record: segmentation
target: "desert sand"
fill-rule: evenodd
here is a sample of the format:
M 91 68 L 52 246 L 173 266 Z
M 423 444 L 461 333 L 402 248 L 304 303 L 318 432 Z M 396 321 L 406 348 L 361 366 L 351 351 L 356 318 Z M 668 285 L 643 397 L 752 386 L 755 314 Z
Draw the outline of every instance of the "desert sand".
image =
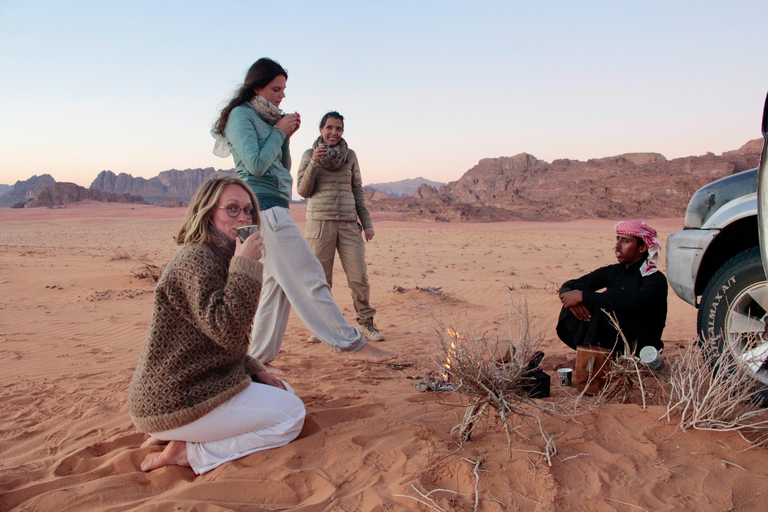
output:
M 307 343 L 308 331 L 293 313 L 276 366 L 291 372 L 286 378 L 307 406 L 307 422 L 299 439 L 280 449 L 258 452 L 197 477 L 189 468 L 172 466 L 144 474 L 137 465 L 152 448 L 138 448 L 146 437 L 132 427 L 126 408 L 126 393 L 151 317 L 154 282 L 136 277 L 147 264 L 163 266 L 176 249 L 172 239 L 185 210 L 84 201 L 59 209 L 0 209 L 0 386 L 0 511 L 234 510 L 357 511 L 431 510 L 597 510 L 601 511 L 768 510 L 768 452 L 763 448 L 752 449 L 735 433 L 682 431 L 664 418 L 665 407 L 610 403 L 568 420 L 544 417 L 545 426 L 556 435 L 557 455 L 551 467 L 539 453 L 543 440 L 533 428 L 522 427 L 509 453 L 505 434 L 497 422 L 487 421 L 461 446 L 452 431 L 465 411 L 459 393 L 421 393 L 412 384 L 437 368 L 435 317 L 461 330 L 469 328 L 500 338 L 509 335 L 509 285 L 515 300 L 526 300 L 534 327 L 544 335 L 545 367 L 553 377 L 553 401 L 574 391 L 557 386 L 553 367 L 573 354 L 555 338 L 554 328 L 560 305 L 555 291 L 563 281 L 612 262 L 613 219 L 555 223 L 515 222 L 487 224 L 408 223 L 379 214 L 374 217 L 376 236 L 367 246 L 373 305 L 379 310 L 375 321 L 388 340 L 377 345 L 401 354 L 395 364 L 352 363 L 323 345 Z M 697 311 L 670 292 L 668 321 L 664 336 L 668 355 L 692 342 Z M 343 272 L 337 264 L 333 294 L 349 321 L 355 319 Z M 682 227 L 682 219 L 652 219 L 663 240 Z M 303 229 L 304 209 L 292 206 L 293 215 Z M 437 296 L 415 289 L 439 286 Z

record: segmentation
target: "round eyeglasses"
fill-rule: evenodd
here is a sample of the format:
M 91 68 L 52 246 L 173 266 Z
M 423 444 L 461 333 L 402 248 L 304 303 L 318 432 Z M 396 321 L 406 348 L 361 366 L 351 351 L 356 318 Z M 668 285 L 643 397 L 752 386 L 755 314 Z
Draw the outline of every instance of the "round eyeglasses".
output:
M 219 206 L 216 208 L 225 209 L 230 218 L 234 218 L 238 217 L 241 211 L 249 218 L 253 218 L 254 208 L 250 206 L 243 208 L 233 205 L 227 206 Z

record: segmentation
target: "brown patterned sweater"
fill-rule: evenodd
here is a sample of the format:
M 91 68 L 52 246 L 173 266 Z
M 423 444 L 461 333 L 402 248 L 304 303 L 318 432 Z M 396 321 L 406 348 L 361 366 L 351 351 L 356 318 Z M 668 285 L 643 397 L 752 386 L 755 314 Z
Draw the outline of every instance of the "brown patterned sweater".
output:
M 238 256 L 229 257 L 205 244 L 188 244 L 181 247 L 168 263 L 158 283 L 155 293 L 153 318 L 129 390 L 128 405 L 133 424 L 141 431 L 149 433 L 165 431 L 185 425 L 201 417 L 248 387 L 254 374 L 264 368 L 260 362 L 248 356 L 249 336 L 260 294 L 262 282 L 262 263 L 252 259 Z

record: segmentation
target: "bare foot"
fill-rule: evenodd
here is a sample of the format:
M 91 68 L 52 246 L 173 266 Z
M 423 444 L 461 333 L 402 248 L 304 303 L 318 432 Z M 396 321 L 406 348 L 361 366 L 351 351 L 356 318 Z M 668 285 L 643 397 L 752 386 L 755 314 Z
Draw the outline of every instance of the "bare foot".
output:
M 157 452 L 151 453 L 145 457 L 140 466 L 141 471 L 148 472 L 158 468 L 170 465 L 176 465 L 190 467 L 187 457 L 186 446 L 186 441 L 171 441 L 162 452 Z
M 290 375 L 290 371 L 280 369 L 274 366 L 270 363 L 264 363 L 263 365 L 268 373 L 272 374 L 273 375 Z
M 503 341 L 498 343 L 492 353 L 494 361 L 500 363 L 508 363 L 512 361 L 512 358 L 516 351 L 516 348 L 508 341 Z
M 379 363 L 394 359 L 398 357 L 398 354 L 394 354 L 375 347 L 368 343 L 366 343 L 362 348 L 352 353 L 348 353 L 348 359 L 355 361 L 361 361 L 375 363 Z
M 154 446 L 159 446 L 168 444 L 168 441 L 164 441 L 150 436 L 140 447 L 140 448 L 144 448 Z

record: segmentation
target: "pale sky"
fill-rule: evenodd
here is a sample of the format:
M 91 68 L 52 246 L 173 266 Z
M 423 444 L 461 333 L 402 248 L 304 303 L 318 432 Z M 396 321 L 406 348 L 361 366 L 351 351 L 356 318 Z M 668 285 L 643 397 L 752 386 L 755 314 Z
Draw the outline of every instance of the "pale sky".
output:
M 693 2 L 646 1 L 484 2 L 419 1 L 355 2 L 228 1 L 128 2 L 0 0 L 0 183 L 10 184 L 42 173 L 87 187 L 102 169 L 149 178 L 164 170 L 202 167 L 233 168 L 233 161 L 212 155 L 211 125 L 253 61 L 266 55 L 280 62 L 290 73 L 283 110 L 300 112 L 303 126 L 291 139 L 294 176 L 301 155 L 318 135 L 318 121 L 327 110 L 339 110 L 346 118 L 345 138 L 360 160 L 364 183 L 387 182 L 420 176 L 442 182 L 454 181 L 481 159 L 527 152 L 543 160 L 600 158 L 630 152 L 659 152 L 669 159 L 731 150 L 760 135 L 761 116 L 768 85 L 765 42 L 768 13 L 767 1 Z

